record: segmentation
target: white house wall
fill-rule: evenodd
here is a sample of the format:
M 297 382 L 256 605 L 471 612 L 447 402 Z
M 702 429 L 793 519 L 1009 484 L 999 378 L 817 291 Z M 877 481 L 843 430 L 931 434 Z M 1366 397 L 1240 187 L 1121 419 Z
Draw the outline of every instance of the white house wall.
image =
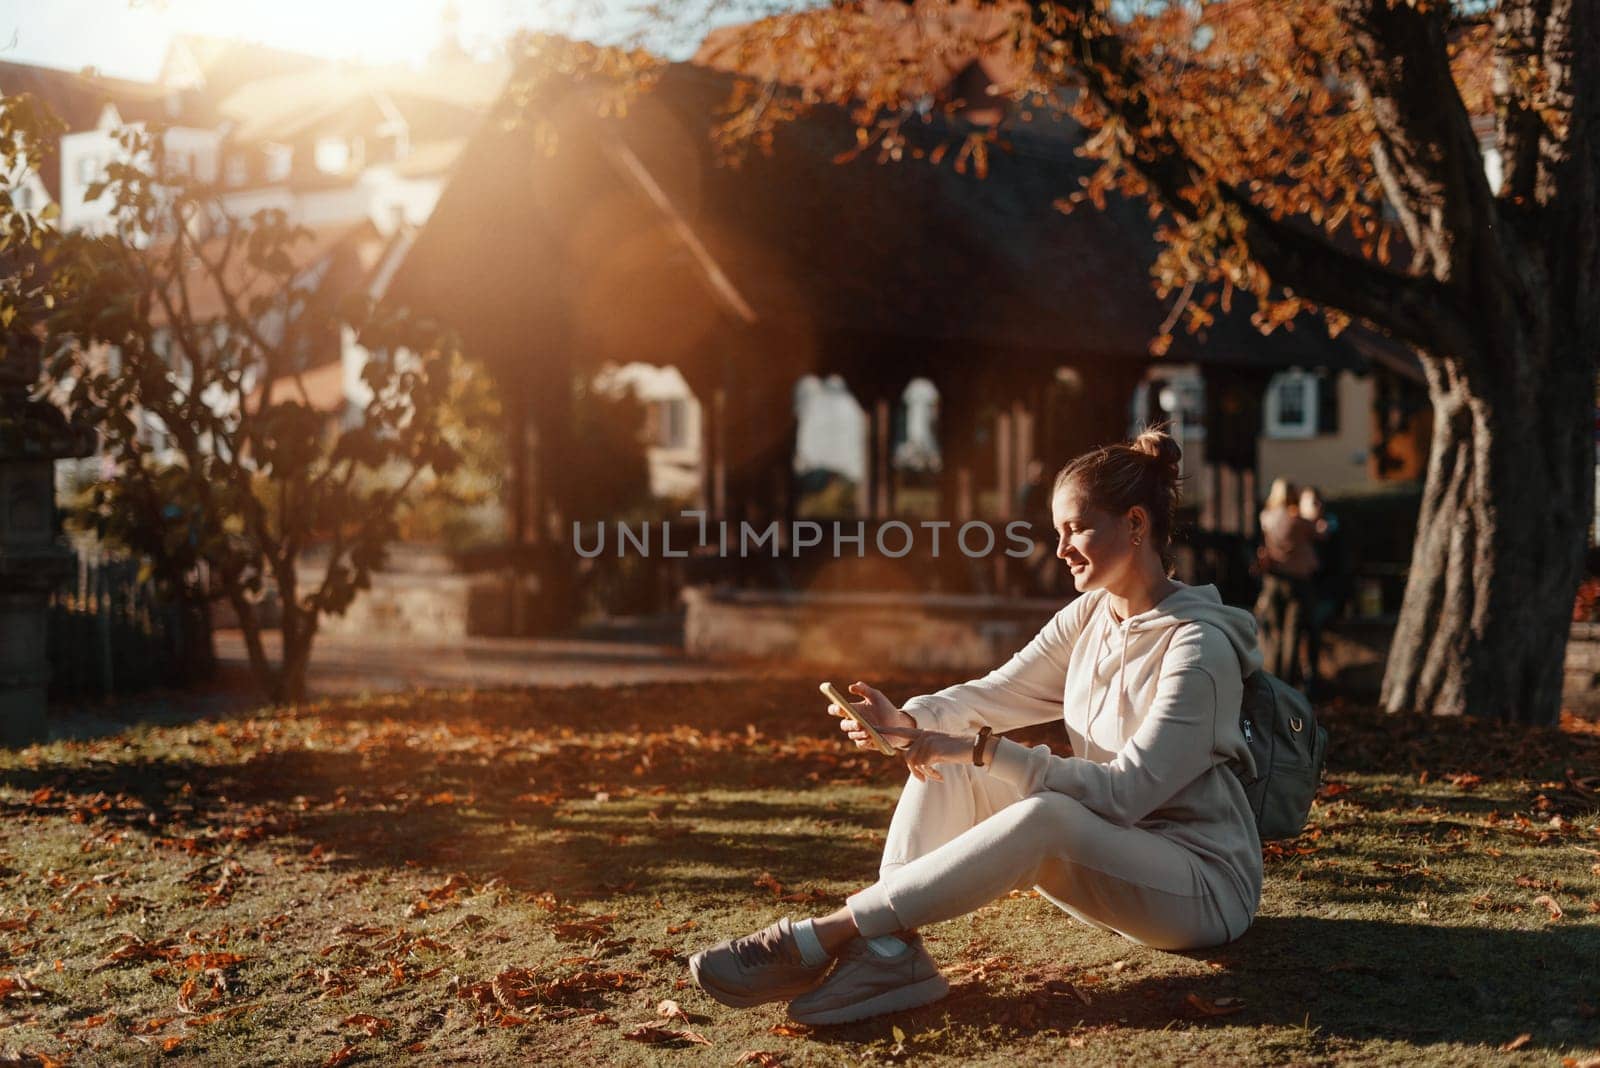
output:
M 89 186 L 105 179 L 107 166 L 114 161 L 127 162 L 130 156 L 117 141 L 114 135 L 123 125 L 115 109 L 108 107 L 97 128 L 64 135 L 60 142 L 61 188 L 61 224 L 64 229 L 103 232 L 111 223 L 112 206 L 111 197 L 102 197 L 93 202 L 84 199 Z M 169 127 L 163 137 L 169 161 L 188 160 L 187 170 L 200 181 L 216 180 L 221 135 L 218 131 L 184 127 Z M 136 129 L 142 129 L 142 124 L 131 124 Z
M 401 178 L 386 168 L 370 168 L 355 184 L 324 190 L 295 190 L 282 186 L 246 190 L 225 194 L 224 203 L 229 213 L 238 218 L 248 218 L 259 210 L 283 210 L 291 223 L 316 228 L 336 228 L 370 220 L 382 235 L 392 234 L 399 225 L 419 226 L 427 220 L 442 190 L 442 178 Z
M 6 179 L 4 183 L 16 206 L 21 211 L 37 215 L 53 202 L 45 185 L 36 172 L 19 168 L 19 172 Z
M 1341 373 L 1336 376 L 1338 395 L 1338 427 L 1336 433 L 1297 440 L 1275 439 L 1264 435 L 1259 439 L 1258 466 L 1260 485 L 1267 486 L 1276 478 L 1283 477 L 1298 485 L 1314 485 L 1326 494 L 1372 486 L 1368 463 L 1372 429 L 1373 377 Z
M 833 470 L 859 484 L 864 479 L 868 419 L 864 410 L 842 380 L 835 375 L 824 380 L 807 375 L 796 385 L 796 409 L 798 423 L 795 466 L 800 471 L 819 469 Z
M 596 379 L 606 388 L 627 387 L 641 403 L 681 403 L 684 407 L 685 426 L 683 444 L 674 448 L 653 444 L 647 448 L 651 494 L 659 498 L 693 498 L 700 489 L 702 452 L 702 407 L 678 368 L 634 362 L 602 372 Z

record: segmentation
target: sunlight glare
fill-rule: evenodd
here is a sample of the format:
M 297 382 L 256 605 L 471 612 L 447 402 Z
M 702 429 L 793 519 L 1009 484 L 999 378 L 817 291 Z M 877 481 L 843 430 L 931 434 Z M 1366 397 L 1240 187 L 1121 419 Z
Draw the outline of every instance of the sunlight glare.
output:
M 228 0 L 156 0 L 140 6 L 175 32 L 246 40 L 281 49 L 360 60 L 370 63 L 418 63 L 425 59 L 442 41 L 450 0 Z M 493 32 L 519 6 L 500 0 L 454 0 L 463 44 L 469 45 Z

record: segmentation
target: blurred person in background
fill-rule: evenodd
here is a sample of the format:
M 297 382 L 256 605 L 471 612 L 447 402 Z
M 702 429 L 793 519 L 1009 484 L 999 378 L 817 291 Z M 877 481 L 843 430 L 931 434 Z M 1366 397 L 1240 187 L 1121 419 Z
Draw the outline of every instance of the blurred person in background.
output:
M 1302 632 L 1312 609 L 1311 579 L 1319 565 L 1314 543 L 1318 535 L 1318 524 L 1301 516 L 1295 485 L 1280 477 L 1273 482 L 1259 520 L 1262 542 L 1259 557 L 1263 586 L 1254 611 L 1262 629 L 1265 669 L 1294 686 L 1302 685 L 1298 654 Z
M 1340 613 L 1349 596 L 1349 569 L 1337 517 L 1328 512 L 1325 499 L 1316 487 L 1306 486 L 1300 490 L 1297 510 L 1300 518 L 1312 525 L 1316 543 L 1313 548 L 1318 563 L 1309 578 L 1308 602 L 1302 620 L 1302 633 L 1305 655 L 1304 690 L 1314 700 L 1322 684 L 1320 665 L 1323 627 Z

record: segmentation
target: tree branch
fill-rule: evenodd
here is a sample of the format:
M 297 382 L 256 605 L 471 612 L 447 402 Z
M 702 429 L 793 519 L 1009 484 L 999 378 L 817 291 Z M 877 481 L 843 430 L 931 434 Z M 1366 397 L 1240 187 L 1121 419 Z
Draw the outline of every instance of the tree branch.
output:
M 1411 236 L 1419 258 L 1413 267 L 1446 283 L 1463 279 L 1479 236 L 1497 241 L 1491 230 L 1497 214 L 1475 133 L 1451 71 L 1446 39 L 1448 4 L 1410 4 L 1393 0 L 1341 0 L 1339 14 L 1350 35 L 1350 54 L 1340 70 L 1366 111 L 1373 117 L 1379 134 L 1380 172 L 1390 202 L 1416 220 Z
M 1155 116 L 1141 65 L 1100 13 L 1097 0 L 1061 0 L 1060 9 L 1070 15 L 1059 32 L 1078 58 L 1076 65 L 1088 90 L 1106 111 L 1123 123 L 1137 145 L 1127 165 L 1143 178 L 1167 209 L 1184 218 L 1194 219 L 1200 190 L 1211 188 L 1242 215 L 1244 242 L 1274 283 L 1308 299 L 1368 320 L 1413 343 L 1433 349 L 1443 338 L 1468 340 L 1471 336 L 1446 287 L 1435 280 L 1402 274 L 1340 249 L 1326 239 L 1273 216 L 1242 191 L 1213 180 Z
M 1501 192 L 1514 203 L 1532 201 L 1537 181 L 1540 136 L 1543 123 L 1532 103 L 1527 82 L 1529 75 L 1539 67 L 1543 52 L 1546 20 L 1551 0 L 1503 0 L 1495 14 L 1494 30 L 1496 45 L 1494 57 L 1493 88 L 1496 111 L 1497 139 L 1501 157 L 1503 181 Z

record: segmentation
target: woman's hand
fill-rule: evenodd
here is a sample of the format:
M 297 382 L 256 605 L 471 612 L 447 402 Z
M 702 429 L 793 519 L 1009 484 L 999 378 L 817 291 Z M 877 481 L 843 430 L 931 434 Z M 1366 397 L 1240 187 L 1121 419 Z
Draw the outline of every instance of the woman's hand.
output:
M 912 717 L 898 709 L 883 693 L 859 681 L 848 687 L 849 691 L 865 700 L 850 703 L 850 707 L 842 708 L 830 702 L 829 713 L 841 717 L 839 728 L 846 733 L 858 748 L 877 750 L 870 737 L 857 720 L 864 720 L 876 728 L 894 745 L 887 729 L 892 727 L 915 728 L 917 724 Z
M 973 760 L 974 736 L 967 734 L 951 734 L 943 732 L 899 727 L 883 727 L 879 731 L 887 738 L 908 740 L 903 752 L 906 763 L 913 776 L 920 780 L 932 779 L 943 782 L 943 778 L 933 765 L 959 763 L 971 764 Z

